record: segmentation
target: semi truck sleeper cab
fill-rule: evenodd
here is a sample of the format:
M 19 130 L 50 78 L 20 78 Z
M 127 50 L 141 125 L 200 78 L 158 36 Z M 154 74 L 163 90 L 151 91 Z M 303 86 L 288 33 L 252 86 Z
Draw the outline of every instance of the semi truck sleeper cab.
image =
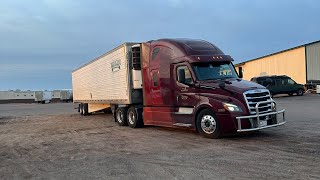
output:
M 115 120 L 121 125 L 128 125 L 134 128 L 144 125 L 154 125 L 159 126 L 189 128 L 197 131 L 205 137 L 218 138 L 225 134 L 258 130 L 281 125 L 285 123 L 284 110 L 277 110 L 276 102 L 271 98 L 270 93 L 265 87 L 255 83 L 241 79 L 242 72 L 237 73 L 233 65 L 231 56 L 224 54 L 217 46 L 202 40 L 180 39 L 162 39 L 141 43 L 126 43 L 121 46 L 125 50 L 117 53 L 124 53 L 123 57 L 115 61 L 115 53 L 119 47 L 83 66 L 74 71 L 72 75 L 74 96 L 74 102 L 80 103 L 78 110 L 84 114 L 111 107 Z M 96 92 L 95 87 L 87 87 L 82 77 L 84 73 L 91 73 L 87 68 L 93 71 L 98 64 L 101 71 L 95 71 L 95 78 L 106 78 L 98 82 L 103 82 L 100 87 L 105 87 L 105 92 Z M 126 96 L 122 98 L 102 94 L 104 93 L 115 94 L 109 86 L 113 86 L 117 84 L 111 76 L 126 84 L 125 88 Z M 82 98 L 83 90 L 87 94 L 87 98 Z M 81 79 L 82 84 L 78 81 Z

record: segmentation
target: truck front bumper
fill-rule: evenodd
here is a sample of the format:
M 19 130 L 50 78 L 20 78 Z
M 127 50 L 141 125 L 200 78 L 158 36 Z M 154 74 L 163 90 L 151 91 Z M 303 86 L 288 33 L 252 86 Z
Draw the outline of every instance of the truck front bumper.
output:
M 282 125 L 286 123 L 285 118 L 285 110 L 283 109 L 284 110 L 277 111 L 261 114 L 258 113 L 254 115 L 236 117 L 237 123 L 237 132 L 243 132 L 254 131 L 258 130 L 263 129 L 274 127 Z M 243 128 L 241 125 L 241 124 L 243 120 L 249 121 L 251 125 L 251 127 L 249 128 Z

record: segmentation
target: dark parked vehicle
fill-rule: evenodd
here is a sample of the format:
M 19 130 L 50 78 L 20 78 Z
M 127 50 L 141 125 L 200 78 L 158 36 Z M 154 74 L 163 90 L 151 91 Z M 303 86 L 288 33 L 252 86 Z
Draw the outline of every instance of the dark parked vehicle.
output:
M 308 80 L 305 86 L 307 90 L 308 89 L 314 89 L 315 90 L 317 85 L 320 85 L 320 80 Z
M 264 86 L 270 91 L 271 95 L 282 94 L 287 94 L 291 96 L 294 94 L 298 94 L 296 95 L 301 96 L 304 94 L 304 85 L 296 83 L 296 82 L 289 77 L 285 75 L 281 75 L 283 76 L 267 76 L 255 77 L 250 80 Z

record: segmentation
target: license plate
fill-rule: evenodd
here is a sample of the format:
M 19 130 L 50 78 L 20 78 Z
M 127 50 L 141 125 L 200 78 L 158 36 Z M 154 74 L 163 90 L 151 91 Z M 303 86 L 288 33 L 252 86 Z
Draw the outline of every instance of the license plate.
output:
M 267 125 L 267 121 L 260 121 L 260 127 L 268 126 Z

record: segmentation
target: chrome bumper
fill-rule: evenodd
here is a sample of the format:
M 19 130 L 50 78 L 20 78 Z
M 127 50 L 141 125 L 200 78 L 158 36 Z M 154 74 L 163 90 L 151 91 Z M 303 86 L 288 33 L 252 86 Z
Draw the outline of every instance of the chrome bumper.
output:
M 259 114 L 258 109 L 260 103 L 258 103 L 256 107 L 256 114 L 254 115 L 244 116 L 236 117 L 238 125 L 237 133 L 238 132 L 243 132 L 254 131 L 258 130 L 263 129 L 274 127 L 282 125 L 286 123 L 285 118 L 285 109 L 278 111 L 271 112 L 267 113 Z M 253 126 L 254 123 L 257 126 L 255 127 L 251 127 L 252 128 L 246 129 L 242 129 L 241 124 L 241 120 L 244 120 L 242 119 L 247 119 L 250 121 L 251 125 L 252 126 Z M 269 125 L 262 126 L 260 125 L 260 121 L 265 121 L 269 120 L 268 118 L 273 115 L 275 115 L 275 121 L 277 122 Z M 282 115 L 282 120 L 281 122 L 277 115 Z M 261 119 L 263 117 L 266 119 Z M 255 123 L 252 122 L 256 121 L 256 123 Z M 260 102 L 263 103 L 265 102 Z

